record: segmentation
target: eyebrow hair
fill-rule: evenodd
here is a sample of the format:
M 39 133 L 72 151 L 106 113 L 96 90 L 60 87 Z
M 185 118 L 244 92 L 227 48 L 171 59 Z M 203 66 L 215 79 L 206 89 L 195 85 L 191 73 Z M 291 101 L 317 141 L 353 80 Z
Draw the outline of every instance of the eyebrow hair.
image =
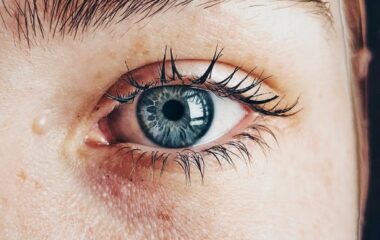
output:
M 68 34 L 75 38 L 79 33 L 87 32 L 90 29 L 107 28 L 112 23 L 120 23 L 134 16 L 139 16 L 135 22 L 138 22 L 173 8 L 184 8 L 195 0 L 0 0 L 0 20 L 3 24 L 5 29 L 12 26 L 16 31 L 17 38 L 21 40 L 25 39 L 29 47 L 31 44 L 31 36 L 39 36 L 43 38 L 49 34 L 54 38 L 57 34 L 64 38 Z M 313 4 L 310 8 L 313 13 L 331 19 L 331 14 L 328 3 L 324 0 L 285 0 L 288 2 L 298 4 Z M 231 0 L 207 0 L 197 5 L 206 9 Z M 252 5 L 248 7 L 254 7 L 258 5 Z

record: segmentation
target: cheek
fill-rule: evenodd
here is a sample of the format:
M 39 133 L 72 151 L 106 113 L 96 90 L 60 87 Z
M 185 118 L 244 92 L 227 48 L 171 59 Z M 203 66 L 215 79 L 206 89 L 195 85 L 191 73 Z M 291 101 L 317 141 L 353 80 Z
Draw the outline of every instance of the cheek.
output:
M 192 173 L 191 185 L 187 185 L 183 171 L 176 164 L 177 170 L 173 170 L 160 176 L 159 171 L 154 174 L 150 168 L 138 167 L 130 175 L 133 164 L 127 159 L 120 161 L 113 156 L 113 160 L 105 161 L 107 156 L 100 156 L 100 150 L 95 155 L 84 151 L 79 153 L 80 159 L 74 159 L 73 162 L 81 162 L 84 166 L 77 166 L 81 169 L 86 169 L 76 176 L 83 184 L 83 191 L 90 195 L 89 207 L 95 202 L 101 206 L 90 210 L 113 220 L 115 225 L 103 221 L 100 223 L 116 229 L 123 225 L 130 235 L 139 238 L 148 238 L 152 235 L 161 237 L 165 239 L 205 239 L 210 238 L 219 239 L 224 237 L 229 232 L 234 232 L 241 228 L 242 224 L 250 218 L 251 214 L 244 214 L 241 218 L 234 213 L 241 211 L 241 204 L 245 205 L 243 209 L 252 213 L 256 201 L 252 193 L 256 187 L 252 186 L 244 164 L 241 159 L 233 159 L 242 175 L 237 174 L 236 170 L 225 168 L 217 171 L 209 169 L 203 183 L 196 169 Z M 255 144 L 248 147 L 257 159 L 263 158 L 262 153 Z M 250 229 L 243 229 L 248 234 Z M 103 153 L 109 156 L 109 151 Z
M 102 205 L 106 210 L 105 215 L 118 223 L 109 227 L 117 229 L 120 226 L 125 226 L 126 232 L 137 239 L 158 236 L 163 239 L 179 239 L 202 238 L 207 238 L 207 234 L 212 226 L 210 223 L 211 217 L 208 212 L 201 213 L 200 210 L 213 206 L 211 202 L 212 197 L 203 195 L 205 190 L 215 192 L 214 189 L 203 186 L 200 180 L 194 178 L 192 181 L 192 187 L 186 184 L 185 179 L 182 172 L 166 174 L 160 177 L 159 172 L 154 173 L 151 169 L 141 168 L 137 167 L 132 174 L 127 174 L 132 171 L 123 171 L 116 174 L 114 167 L 124 169 L 131 169 L 132 165 L 115 166 L 109 161 L 103 165 L 98 163 L 90 164 L 86 164 L 85 179 L 82 179 L 92 199 Z M 86 156 L 87 159 L 94 160 L 93 158 Z
M 286 131 L 279 137 L 280 151 L 273 151 L 272 160 L 268 162 L 271 171 L 265 183 L 270 191 L 262 191 L 267 201 L 266 208 L 270 208 L 274 211 L 279 211 L 285 219 L 292 218 L 286 223 L 282 223 L 292 234 L 315 233 L 323 239 L 328 239 L 336 235 L 337 239 L 352 239 L 356 234 L 356 228 L 358 216 L 358 196 L 357 167 L 358 161 L 356 151 L 354 125 L 347 119 L 352 119 L 352 113 L 347 103 L 329 98 L 319 101 L 319 105 L 308 107 L 313 111 L 309 118 L 305 118 L 303 124 L 294 130 Z M 303 226 L 295 229 L 292 225 Z

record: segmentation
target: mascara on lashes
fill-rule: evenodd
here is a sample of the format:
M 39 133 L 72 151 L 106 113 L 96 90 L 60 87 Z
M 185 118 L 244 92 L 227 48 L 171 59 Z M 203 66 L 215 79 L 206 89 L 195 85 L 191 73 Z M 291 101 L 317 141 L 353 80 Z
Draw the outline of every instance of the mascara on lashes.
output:
M 128 94 L 121 94 L 117 92 L 117 96 L 107 93 L 107 96 L 111 99 L 123 104 L 131 103 L 142 92 L 159 85 L 163 86 L 172 82 L 180 80 L 184 86 L 202 86 L 220 97 L 228 97 L 238 101 L 246 105 L 251 109 L 259 113 L 270 116 L 285 117 L 295 114 L 292 110 L 295 108 L 298 103 L 298 98 L 294 103 L 283 108 L 279 108 L 282 99 L 277 95 L 273 95 L 267 98 L 258 100 L 257 97 L 262 96 L 259 92 L 263 82 L 269 79 L 269 77 L 265 77 L 261 74 L 253 80 L 249 79 L 255 69 L 246 74 L 246 76 L 233 86 L 228 87 L 237 73 L 242 69 L 239 67 L 235 67 L 231 74 L 220 82 L 213 82 L 209 81 L 212 77 L 212 73 L 215 66 L 223 55 L 223 48 L 219 50 L 217 46 L 209 65 L 204 73 L 200 76 L 196 76 L 184 77 L 179 71 L 176 64 L 177 59 L 174 58 L 173 50 L 170 48 L 170 63 L 172 70 L 172 75 L 168 76 L 166 69 L 167 57 L 167 47 L 165 47 L 163 58 L 160 65 L 161 65 L 158 81 L 152 83 L 142 84 L 134 77 L 128 69 L 128 72 L 121 77 L 128 85 L 132 86 L 135 90 Z M 269 109 L 265 109 L 265 105 L 274 101 L 278 101 Z M 253 94 L 244 97 L 244 93 L 249 92 L 256 89 Z M 251 82 L 245 87 L 241 87 L 245 82 Z M 185 83 L 185 79 L 189 81 L 189 85 Z

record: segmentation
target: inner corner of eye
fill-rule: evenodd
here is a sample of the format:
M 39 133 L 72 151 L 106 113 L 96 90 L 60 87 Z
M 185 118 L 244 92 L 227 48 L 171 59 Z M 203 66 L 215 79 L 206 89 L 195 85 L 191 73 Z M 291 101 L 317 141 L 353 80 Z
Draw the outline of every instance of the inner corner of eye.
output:
M 94 108 L 92 112 L 93 112 L 88 122 L 88 129 L 87 129 L 84 141 L 87 145 L 94 146 L 106 146 L 110 145 L 113 141 L 112 134 L 108 126 L 108 119 L 110 115 L 120 104 L 108 98 L 103 97 L 97 104 Z

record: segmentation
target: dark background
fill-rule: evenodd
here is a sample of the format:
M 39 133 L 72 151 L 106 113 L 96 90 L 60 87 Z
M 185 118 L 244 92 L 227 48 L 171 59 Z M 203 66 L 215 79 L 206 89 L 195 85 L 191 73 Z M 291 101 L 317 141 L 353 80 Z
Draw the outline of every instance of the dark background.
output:
M 370 141 L 371 170 L 369 194 L 366 215 L 366 221 L 364 231 L 364 240 L 380 240 L 380 111 L 379 113 L 380 107 L 380 0 L 366 0 L 368 21 L 368 43 L 373 55 L 372 61 L 370 66 L 368 87 L 369 89 L 369 107 L 370 127 L 369 131 Z

